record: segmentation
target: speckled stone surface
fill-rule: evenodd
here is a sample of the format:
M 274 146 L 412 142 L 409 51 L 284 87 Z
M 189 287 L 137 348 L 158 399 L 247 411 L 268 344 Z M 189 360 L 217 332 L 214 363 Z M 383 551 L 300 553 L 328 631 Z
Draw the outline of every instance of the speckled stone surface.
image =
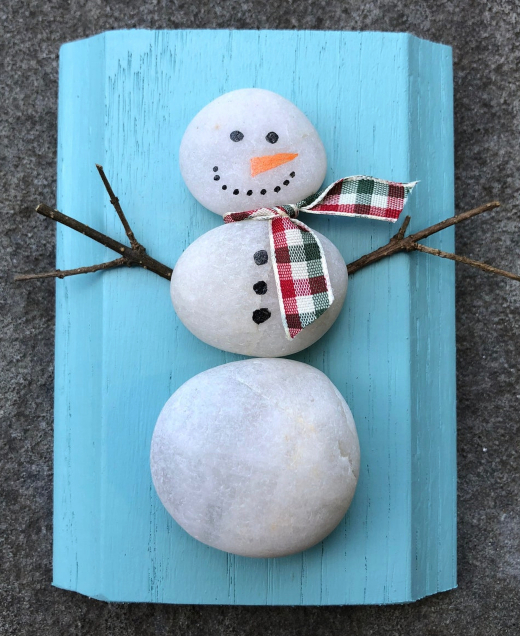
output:
M 315 128 L 301 110 L 280 95 L 263 89 L 240 89 L 220 96 L 202 109 L 188 125 L 180 145 L 179 164 L 184 181 L 195 198 L 208 209 L 223 216 L 228 213 L 299 202 L 319 190 L 325 177 L 327 161 L 323 144 Z
M 407 31 L 454 47 L 457 211 L 461 211 L 498 197 L 504 204 L 501 210 L 458 227 L 457 251 L 519 272 L 520 191 L 519 176 L 520 11 L 516 0 L 484 0 L 476 6 L 468 0 L 441 2 L 430 0 L 412 4 L 399 1 L 306 0 L 278 4 L 262 0 L 144 2 L 135 0 L 110 2 L 7 0 L 0 5 L 0 41 L 2 113 L 0 120 L 0 196 L 2 216 L 0 235 L 0 362 L 1 426 L 0 469 L 2 476 L 0 507 L 0 635 L 68 635 L 125 636 L 154 634 L 287 636 L 364 635 L 517 635 L 520 628 L 520 385 L 519 284 L 458 267 L 458 338 L 459 588 L 407 606 L 365 607 L 209 607 L 107 604 L 51 587 L 52 508 L 52 425 L 54 286 L 52 282 L 13 284 L 13 271 L 44 271 L 54 263 L 54 226 L 30 211 L 40 201 L 55 204 L 57 77 L 59 44 L 114 28 L 291 28 Z
M 249 557 L 280 557 L 310 548 L 332 532 L 344 516 L 353 498 L 359 476 L 360 450 L 354 419 L 343 397 L 325 374 L 310 365 L 287 359 L 254 358 L 217 366 L 192 377 L 175 392 L 162 409 L 153 433 L 150 460 L 153 483 L 161 501 L 173 518 L 191 535 L 203 543 L 224 551 Z M 232 400 L 221 399 L 231 394 Z
M 187 247 L 175 265 L 170 288 L 173 305 L 178 316 L 185 326 L 201 340 L 219 349 L 250 356 L 265 357 L 287 356 L 306 348 L 321 338 L 333 324 L 341 311 L 347 292 L 348 276 L 342 255 L 332 242 L 318 232 L 314 232 L 323 248 L 335 301 L 321 316 L 291 339 L 287 338 L 283 323 L 273 266 L 270 256 L 269 229 L 267 221 L 251 220 L 222 225 L 204 234 Z M 267 254 L 267 261 L 259 266 L 253 256 L 259 252 Z M 258 318 L 257 312 L 266 312 Z

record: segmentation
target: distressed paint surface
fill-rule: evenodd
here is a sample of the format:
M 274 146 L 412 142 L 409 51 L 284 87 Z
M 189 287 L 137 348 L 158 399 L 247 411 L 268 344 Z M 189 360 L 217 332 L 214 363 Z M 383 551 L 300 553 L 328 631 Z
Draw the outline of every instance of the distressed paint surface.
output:
M 186 380 L 205 369 L 241 358 L 198 342 L 179 322 L 171 306 L 167 282 L 144 270 L 122 269 L 57 281 L 55 424 L 54 585 L 106 600 L 187 603 L 302 605 L 405 602 L 455 586 L 456 571 L 454 263 L 420 254 L 396 256 L 357 273 L 350 282 L 345 308 L 328 335 L 294 358 L 322 369 L 347 399 L 356 420 L 362 453 L 361 475 L 354 501 L 343 523 L 321 544 L 301 554 L 278 559 L 250 559 L 219 552 L 192 539 L 169 517 L 154 492 L 149 469 L 150 440 L 156 419 L 165 401 Z M 125 237 L 93 164 L 102 163 L 137 237 L 157 259 L 172 265 L 194 239 L 222 222 L 190 197 L 178 170 L 178 147 L 186 125 L 205 104 L 224 92 L 250 86 L 274 90 L 294 102 L 312 120 L 326 147 L 329 163 L 326 184 L 345 175 L 366 174 L 399 181 L 421 180 L 407 206 L 412 232 L 454 213 L 451 49 L 403 34 L 275 31 L 116 31 L 63 46 L 60 59 L 58 209 L 124 242 Z M 302 220 L 332 239 L 348 262 L 386 242 L 397 228 L 374 220 L 302 216 Z M 112 259 L 113 253 L 66 228 L 58 227 L 58 268 L 68 268 Z M 429 245 L 453 252 L 453 229 L 428 239 Z

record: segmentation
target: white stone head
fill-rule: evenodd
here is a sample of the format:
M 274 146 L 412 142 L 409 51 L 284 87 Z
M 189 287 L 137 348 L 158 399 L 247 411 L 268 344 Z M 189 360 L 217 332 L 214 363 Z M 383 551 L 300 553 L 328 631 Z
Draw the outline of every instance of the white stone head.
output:
M 227 93 L 214 100 L 199 112 L 187 127 L 180 146 L 180 169 L 188 189 L 202 205 L 218 215 L 298 202 L 317 191 L 324 180 L 327 165 L 324 146 L 316 130 L 306 116 L 293 104 L 276 93 L 261 89 L 242 89 Z

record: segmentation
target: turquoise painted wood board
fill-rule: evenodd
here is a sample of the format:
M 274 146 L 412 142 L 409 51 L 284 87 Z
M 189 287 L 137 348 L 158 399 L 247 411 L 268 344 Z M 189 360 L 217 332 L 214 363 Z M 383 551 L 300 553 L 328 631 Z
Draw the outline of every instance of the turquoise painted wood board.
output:
M 357 273 L 351 280 L 343 314 L 324 338 L 295 358 L 322 369 L 343 394 L 353 411 L 360 438 L 362 466 L 357 494 L 343 523 L 321 544 L 301 554 L 279 559 L 249 559 L 214 550 L 192 539 L 169 517 L 154 492 L 149 471 L 149 447 L 154 424 L 163 404 L 180 385 L 198 372 L 240 358 L 201 343 L 178 321 L 170 303 L 168 282 L 146 271 L 127 268 L 57 281 L 55 434 L 54 585 L 104 600 L 190 603 L 287 605 L 372 604 L 404 602 L 456 586 L 454 263 L 420 254 L 396 256 Z M 329 158 L 328 182 L 350 174 L 368 174 L 401 181 L 420 180 L 407 207 L 415 231 L 453 213 L 453 149 L 451 49 L 404 34 L 276 31 L 116 31 L 64 45 L 60 56 L 58 209 L 122 241 L 126 239 L 93 164 L 102 163 L 138 238 L 154 257 L 173 266 L 185 247 L 222 221 L 193 200 L 180 178 L 177 150 L 185 127 L 198 110 L 223 92 L 244 87 L 263 87 L 289 98 L 308 115 L 323 139 Z M 348 262 L 385 243 L 397 228 L 375 220 L 306 216 L 302 219 L 334 241 Z M 113 259 L 108 250 L 66 228 L 58 227 L 58 265 L 62 269 Z M 431 237 L 428 244 L 453 251 L 453 231 Z

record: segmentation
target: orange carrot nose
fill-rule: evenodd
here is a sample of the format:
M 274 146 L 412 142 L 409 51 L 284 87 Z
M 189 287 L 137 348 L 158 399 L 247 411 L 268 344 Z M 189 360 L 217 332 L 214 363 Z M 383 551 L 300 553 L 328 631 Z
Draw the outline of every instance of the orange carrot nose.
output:
M 251 158 L 251 176 L 254 177 L 261 173 L 277 167 L 295 159 L 299 154 L 283 153 L 279 153 L 277 154 Z

